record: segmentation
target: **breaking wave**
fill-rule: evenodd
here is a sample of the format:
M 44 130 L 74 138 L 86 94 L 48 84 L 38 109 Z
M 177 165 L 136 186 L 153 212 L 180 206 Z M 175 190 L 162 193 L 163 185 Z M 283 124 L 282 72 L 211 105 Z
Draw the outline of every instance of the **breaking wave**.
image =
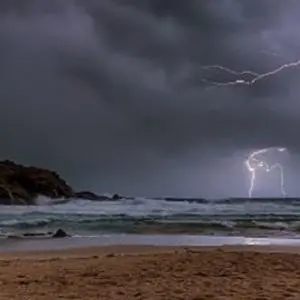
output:
M 155 232 L 209 234 L 221 233 L 226 234 L 279 234 L 296 233 L 300 232 L 300 199 L 276 199 L 272 198 L 254 199 L 237 198 L 216 200 L 171 198 L 158 199 L 138 198 L 124 198 L 117 201 L 103 201 L 99 202 L 82 200 L 60 201 L 54 204 L 46 198 L 37 206 L 2 206 L 0 214 L 0 227 L 2 231 L 21 230 L 49 230 L 61 228 L 77 233 L 82 232 L 104 233 L 108 232 L 141 233 L 150 233 Z

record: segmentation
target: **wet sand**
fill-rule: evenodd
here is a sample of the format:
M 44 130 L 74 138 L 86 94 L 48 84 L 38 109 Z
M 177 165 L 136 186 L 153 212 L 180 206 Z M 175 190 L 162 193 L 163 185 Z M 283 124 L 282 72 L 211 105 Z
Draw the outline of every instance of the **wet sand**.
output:
M 182 246 L 186 246 L 190 247 L 195 246 L 215 246 L 215 247 L 227 245 L 251 245 L 296 246 L 300 246 L 300 237 L 294 238 L 254 237 L 232 236 L 220 236 L 216 235 L 212 236 L 198 235 L 174 234 L 173 235 L 161 234 L 142 235 L 140 234 L 108 234 L 110 235 L 86 236 L 75 236 L 70 238 L 56 239 L 49 238 L 43 239 L 25 238 L 27 239 L 4 238 L 0 239 L 0 253 L 11 252 L 30 251 L 34 250 L 45 251 L 50 250 L 54 251 L 68 249 L 93 247 L 102 246 L 122 245 L 149 246 L 171 246 L 175 247 Z
M 213 247 L 162 247 L 140 246 L 108 246 L 50 252 L 28 252 L 9 254 L 2 253 L 0 257 L 0 299 L 28 299 L 32 300 L 55 299 L 84 299 L 91 300 L 95 299 L 114 300 L 144 299 L 155 300 L 162 299 L 166 300 L 175 299 L 189 300 L 222 299 L 257 299 L 264 300 L 300 299 L 300 248 L 288 246 L 235 246 Z

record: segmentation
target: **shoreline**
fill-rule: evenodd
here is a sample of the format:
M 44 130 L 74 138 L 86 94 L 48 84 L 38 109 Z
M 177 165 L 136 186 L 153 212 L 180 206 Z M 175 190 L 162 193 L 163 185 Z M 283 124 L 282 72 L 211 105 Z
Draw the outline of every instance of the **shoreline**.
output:
M 105 245 L 107 246 L 102 246 L 71 248 L 52 250 L 33 250 L 27 251 L 5 252 L 0 252 L 0 262 L 7 259 L 9 260 L 14 259 L 51 260 L 57 258 L 63 259 L 64 258 L 86 258 L 94 257 L 137 256 L 173 253 L 198 253 L 215 251 L 219 252 L 236 253 L 242 252 L 259 253 L 265 253 L 300 254 L 300 246 L 284 245 L 234 245 L 212 246 L 162 246 L 128 245 Z
M 238 236 L 215 236 L 193 235 L 142 235 L 138 234 L 134 235 L 126 234 L 115 234 L 109 235 L 92 236 L 78 236 L 63 238 L 51 238 L 41 239 L 27 238 L 23 239 L 15 238 L 10 238 L 0 239 L 0 253 L 11 252 L 50 251 L 58 251 L 72 249 L 80 249 L 96 247 L 126 246 L 159 247 L 225 247 L 229 246 L 234 247 L 254 246 L 287 247 L 300 247 L 300 238 L 258 238 Z

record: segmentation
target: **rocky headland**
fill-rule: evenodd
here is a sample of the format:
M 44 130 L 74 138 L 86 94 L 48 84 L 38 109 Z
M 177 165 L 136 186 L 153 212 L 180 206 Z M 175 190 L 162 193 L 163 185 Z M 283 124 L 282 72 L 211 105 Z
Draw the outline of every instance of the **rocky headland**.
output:
M 110 200 L 114 201 L 120 199 L 120 196 L 116 195 L 109 197 L 98 195 L 89 191 L 76 191 L 58 174 L 51 170 L 30 166 L 21 165 L 9 160 L 0 161 L 0 204 L 11 205 L 35 205 L 37 197 L 41 195 L 53 199 L 83 199 L 97 201 L 101 201 Z

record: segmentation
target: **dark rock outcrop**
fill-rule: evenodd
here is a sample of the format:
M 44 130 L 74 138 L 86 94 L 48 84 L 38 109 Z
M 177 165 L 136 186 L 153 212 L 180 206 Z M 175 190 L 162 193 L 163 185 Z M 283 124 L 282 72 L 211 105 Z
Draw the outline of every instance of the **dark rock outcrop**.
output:
M 9 160 L 4 161 L 0 161 L 0 204 L 13 205 L 35 205 L 37 196 L 42 195 L 52 199 L 54 204 L 64 203 L 70 199 L 82 199 L 96 201 L 115 201 L 125 198 L 117 194 L 110 197 L 96 194 L 89 191 L 85 191 L 75 192 L 56 172 L 46 169 L 29 166 L 24 166 Z
M 11 239 L 25 239 L 23 238 L 30 239 L 49 238 L 61 238 L 72 237 L 64 230 L 59 228 L 59 229 L 54 232 L 31 232 L 16 234 L 10 234 L 2 235 L 2 237 L 5 237 Z
M 75 192 L 74 194 L 74 198 L 77 199 L 84 199 L 94 201 L 105 201 L 110 200 L 110 198 L 106 196 L 100 195 L 98 195 L 92 192 L 88 191 L 81 191 L 79 192 Z
M 114 194 L 111 199 L 115 201 L 120 200 L 120 199 L 125 198 L 117 194 Z
M 66 233 L 63 229 L 59 229 L 54 233 L 52 234 L 52 238 L 61 238 L 70 237 L 70 235 Z
M 0 161 L 0 204 L 35 204 L 35 200 L 38 195 L 43 195 L 53 199 L 64 198 L 71 198 L 74 193 L 71 187 L 55 172 L 45 169 L 28 166 L 23 166 L 8 160 Z
M 118 195 L 119 194 L 114 194 L 110 197 L 111 196 L 99 195 L 89 191 L 81 191 L 79 192 L 75 192 L 73 196 L 76 199 L 82 199 L 94 201 L 117 201 L 121 199 L 125 199 L 126 197 Z

